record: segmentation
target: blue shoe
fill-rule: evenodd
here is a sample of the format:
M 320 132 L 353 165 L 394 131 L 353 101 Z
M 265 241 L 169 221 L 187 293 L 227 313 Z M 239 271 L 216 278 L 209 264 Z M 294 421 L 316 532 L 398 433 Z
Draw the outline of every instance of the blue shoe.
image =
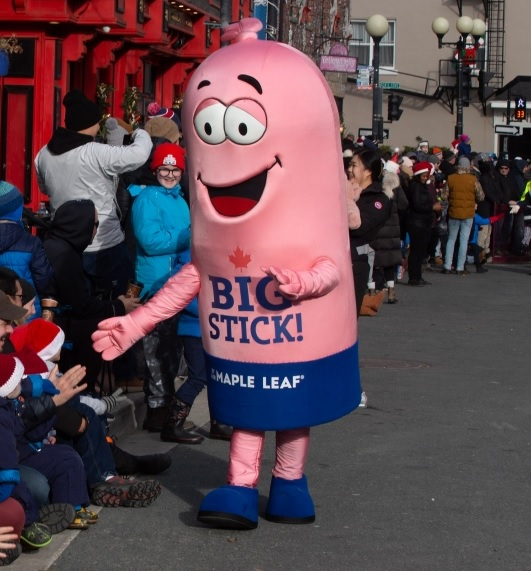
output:
M 259 495 L 257 489 L 239 486 L 226 485 L 211 492 L 203 499 L 197 517 L 199 521 L 221 528 L 246 530 L 255 529 L 258 524 L 258 501 Z
M 306 477 L 304 476 L 297 480 L 287 480 L 273 476 L 271 482 L 269 498 L 266 510 L 265 518 L 270 521 L 278 523 L 301 524 L 310 523 L 315 521 L 315 511 L 313 501 L 309 492 Z

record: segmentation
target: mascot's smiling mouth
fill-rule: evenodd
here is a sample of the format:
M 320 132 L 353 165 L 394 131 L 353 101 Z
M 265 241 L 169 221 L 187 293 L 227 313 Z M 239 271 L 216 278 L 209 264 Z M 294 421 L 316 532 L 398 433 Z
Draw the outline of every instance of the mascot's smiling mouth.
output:
M 206 185 L 211 202 L 217 212 L 223 216 L 234 217 L 240 216 L 245 214 L 254 208 L 258 203 L 264 191 L 267 180 L 268 171 L 276 164 L 281 165 L 279 158 L 275 156 L 275 162 L 272 166 L 255 176 L 240 183 L 225 187 L 217 187 L 210 185 Z

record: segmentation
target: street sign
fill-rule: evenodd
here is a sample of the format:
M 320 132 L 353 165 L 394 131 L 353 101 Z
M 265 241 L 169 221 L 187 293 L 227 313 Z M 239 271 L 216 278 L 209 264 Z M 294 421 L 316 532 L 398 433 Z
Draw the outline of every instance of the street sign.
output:
M 380 82 L 380 87 L 383 89 L 400 89 L 400 83 L 386 82 Z
M 522 126 L 518 125 L 495 125 L 495 133 L 498 134 L 510 136 L 521 136 L 523 131 Z
M 372 135 L 372 129 L 368 128 L 359 128 L 358 131 L 358 137 L 362 137 L 363 136 L 367 137 Z M 388 140 L 389 136 L 389 129 L 383 129 L 383 138 Z

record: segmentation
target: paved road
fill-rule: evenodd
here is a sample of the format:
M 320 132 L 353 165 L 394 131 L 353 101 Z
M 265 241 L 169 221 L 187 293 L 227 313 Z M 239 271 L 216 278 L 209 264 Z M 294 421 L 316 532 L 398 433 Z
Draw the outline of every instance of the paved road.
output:
M 179 569 L 190 571 L 267 571 L 330 570 L 397 571 L 423 570 L 510 571 L 531 569 L 530 510 L 531 394 L 528 367 L 529 312 L 526 299 L 531 285 L 528 267 L 492 266 L 488 274 L 462 277 L 425 274 L 434 286 L 423 288 L 397 287 L 398 305 L 384 305 L 376 318 L 362 318 L 359 325 L 363 383 L 370 405 L 332 424 L 314 428 L 307 473 L 318 513 L 315 525 L 285 526 L 261 520 L 257 531 L 241 532 L 208 529 L 195 521 L 196 510 L 204 494 L 224 482 L 228 443 L 207 440 L 198 447 L 175 446 L 171 450 L 174 465 L 160 478 L 165 488 L 159 501 L 148 509 L 103 509 L 100 522 L 88 531 L 78 533 L 50 569 L 72 571 L 124 569 L 148 571 Z M 262 510 L 266 501 L 273 457 L 272 434 L 265 452 L 260 487 Z M 156 437 L 139 432 L 124 444 L 156 449 L 159 445 Z M 195 407 L 196 421 L 208 421 L 204 399 Z M 31 557 L 20 558 L 21 570 L 49 568 L 28 566 Z

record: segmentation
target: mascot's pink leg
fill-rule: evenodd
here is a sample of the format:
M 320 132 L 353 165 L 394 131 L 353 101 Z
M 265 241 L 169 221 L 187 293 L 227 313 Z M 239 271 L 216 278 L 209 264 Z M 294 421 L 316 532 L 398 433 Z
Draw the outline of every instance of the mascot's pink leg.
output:
M 258 483 L 265 436 L 264 431 L 255 431 L 234 429 L 231 441 L 229 467 L 227 478 L 228 484 L 209 493 L 203 500 L 198 515 L 200 521 L 219 527 L 237 529 L 255 529 L 258 523 L 258 491 L 256 487 Z M 276 432 L 276 459 L 271 484 L 266 516 L 269 520 L 282 523 L 308 523 L 315 520 L 314 506 L 307 485 L 304 471 L 309 445 L 309 428 Z
M 309 492 L 304 470 L 309 447 L 309 428 L 302 428 L 277 432 L 276 437 L 276 460 L 272 475 L 269 498 L 266 510 L 266 518 L 271 521 L 282 523 L 309 523 L 315 521 L 315 512 L 313 502 Z
M 265 432 L 234 429 L 231 439 L 229 465 L 227 480 L 228 484 L 236 486 L 243 486 L 251 488 L 256 488 L 259 478 L 262 454 L 265 438 Z
M 218 527 L 234 529 L 253 529 L 257 527 L 258 521 L 258 491 L 256 487 L 258 482 L 265 435 L 264 431 L 255 431 L 243 430 L 235 428 L 231 437 L 229 468 L 227 478 L 228 484 L 211 492 L 203 499 L 197 516 L 198 520 Z

